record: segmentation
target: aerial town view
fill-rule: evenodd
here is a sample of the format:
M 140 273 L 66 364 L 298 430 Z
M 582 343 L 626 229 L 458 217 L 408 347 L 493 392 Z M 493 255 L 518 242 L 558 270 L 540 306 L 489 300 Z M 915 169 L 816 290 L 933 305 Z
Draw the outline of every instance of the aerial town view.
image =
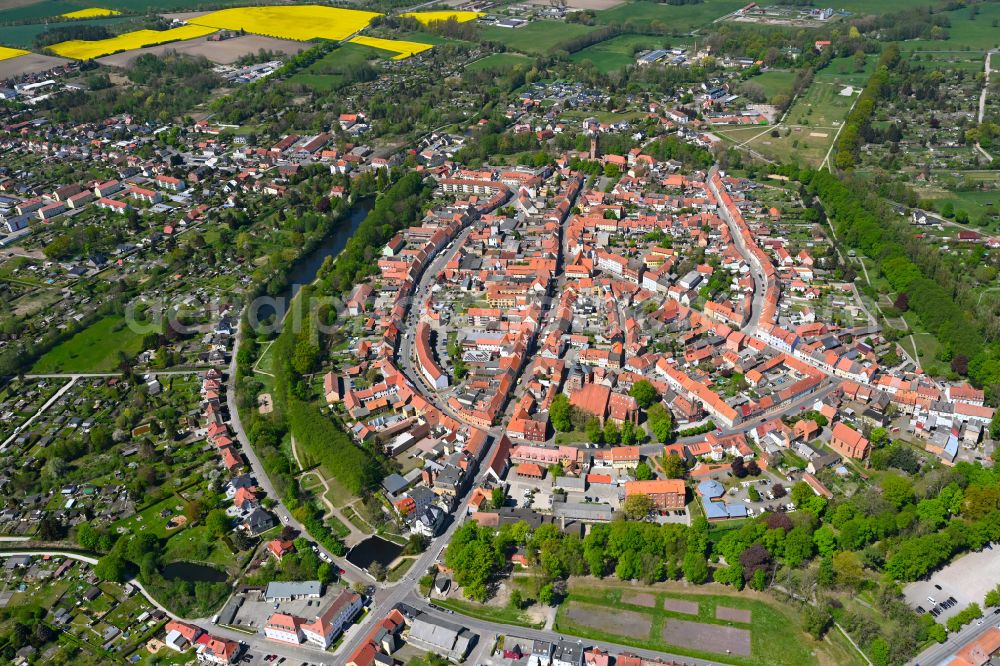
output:
M 449 0 L 0 0 L 0 662 L 19 666 L 243 664 L 260 666 L 981 666 L 1000 664 L 1000 136 L 1000 0 Z

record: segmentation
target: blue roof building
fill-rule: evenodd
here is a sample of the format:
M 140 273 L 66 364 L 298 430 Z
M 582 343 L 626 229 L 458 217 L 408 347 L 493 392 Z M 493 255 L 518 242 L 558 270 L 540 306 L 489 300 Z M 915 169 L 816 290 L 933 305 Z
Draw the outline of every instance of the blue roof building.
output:
M 725 495 L 725 487 L 719 482 L 712 479 L 705 479 L 698 484 L 697 489 L 707 520 L 721 520 L 748 517 L 747 509 L 743 504 L 726 502 L 719 499 Z

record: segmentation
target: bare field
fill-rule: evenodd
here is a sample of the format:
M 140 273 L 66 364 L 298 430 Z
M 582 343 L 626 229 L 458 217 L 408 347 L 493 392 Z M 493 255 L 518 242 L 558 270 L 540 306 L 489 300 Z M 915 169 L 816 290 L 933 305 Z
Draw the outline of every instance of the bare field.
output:
M 656 596 L 652 594 L 639 592 L 629 592 L 622 592 L 621 601 L 624 603 L 651 608 L 656 608 Z
M 735 609 L 723 606 L 716 606 L 716 618 L 718 619 L 743 623 L 751 623 L 752 619 L 752 612 L 748 610 Z
M 624 0 L 567 0 L 567 7 L 572 9 L 591 10 L 606 10 L 624 4 Z M 539 5 L 550 5 L 549 0 L 529 0 L 528 4 Z
M 28 74 L 46 71 L 52 68 L 69 62 L 67 59 L 32 53 L 0 61 L 0 80 Z
M 663 605 L 665 610 L 684 614 L 697 615 L 699 611 L 699 606 L 697 602 L 682 600 L 678 599 L 666 598 Z
M 642 639 L 648 638 L 651 627 L 651 617 L 645 614 L 613 608 L 604 608 L 594 605 L 571 601 L 566 616 L 570 621 L 583 627 L 589 627 L 610 634 Z
M 246 35 L 222 41 L 209 41 L 206 37 L 148 47 L 110 55 L 97 59 L 103 65 L 122 67 L 126 66 L 138 56 L 148 53 L 159 55 L 170 52 L 195 56 L 203 56 L 216 63 L 223 64 L 231 64 L 243 56 L 256 53 L 261 49 L 288 54 L 295 54 L 309 47 L 308 43 L 274 38 L 256 35 Z
M 751 634 L 749 630 L 710 624 L 705 624 L 668 618 L 665 622 L 661 635 L 663 642 L 685 648 L 702 650 L 710 648 L 712 652 L 749 656 L 751 652 Z
M 206 11 L 190 11 L 186 12 L 180 12 L 164 13 L 160 15 L 169 20 L 175 20 L 186 21 L 192 18 L 205 15 L 210 12 Z

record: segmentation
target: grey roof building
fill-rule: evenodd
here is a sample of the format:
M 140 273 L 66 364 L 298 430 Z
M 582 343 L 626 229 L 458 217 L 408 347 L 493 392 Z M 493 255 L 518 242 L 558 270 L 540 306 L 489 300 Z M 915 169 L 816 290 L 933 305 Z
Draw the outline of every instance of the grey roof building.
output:
M 301 581 L 287 582 L 276 581 L 268 583 L 264 595 L 266 601 L 285 600 L 289 600 L 303 598 L 319 598 L 322 594 L 322 584 L 318 581 Z
M 423 614 L 413 620 L 409 632 L 408 641 L 422 648 L 438 652 L 453 661 L 461 661 L 468 655 L 476 640 L 477 635 L 458 625 Z

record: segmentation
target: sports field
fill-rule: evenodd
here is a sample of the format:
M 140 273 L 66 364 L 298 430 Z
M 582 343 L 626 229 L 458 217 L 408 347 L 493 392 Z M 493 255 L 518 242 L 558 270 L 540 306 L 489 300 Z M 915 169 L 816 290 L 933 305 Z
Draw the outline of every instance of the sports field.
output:
M 758 127 L 729 129 L 717 128 L 712 132 L 727 141 L 751 149 L 779 162 L 791 162 L 818 167 L 823 163 L 849 111 L 874 68 L 874 57 L 869 57 L 861 71 L 857 71 L 852 58 L 840 58 L 832 60 L 827 67 L 817 72 L 810 87 L 796 99 L 780 125 L 768 130 Z M 852 95 L 845 94 L 847 86 L 853 88 Z M 778 81 L 771 80 L 766 83 L 777 85 Z M 757 81 L 762 77 L 754 77 L 749 81 Z M 772 131 L 777 131 L 778 136 L 772 136 Z
M 484 26 L 480 32 L 482 40 L 504 43 L 509 49 L 531 54 L 544 54 L 555 48 L 560 43 L 570 38 L 589 33 L 596 28 L 579 24 L 571 24 L 554 21 L 535 21 L 523 27 L 514 29 L 501 28 L 494 26 Z
M 216 29 L 199 26 L 189 25 L 163 31 L 143 30 L 126 33 L 109 39 L 93 41 L 77 40 L 72 40 L 55 44 L 49 47 L 57 55 L 78 60 L 87 60 L 114 53 L 140 48 L 146 46 L 190 39 L 207 35 L 213 33 Z
M 393 60 L 402 60 L 432 48 L 433 45 L 407 41 L 386 39 L 359 35 L 351 39 L 350 42 L 383 50 L 395 53 Z
M 409 12 L 401 14 L 401 16 L 415 19 L 424 25 L 428 25 L 433 22 L 441 22 L 453 19 L 458 22 L 462 23 L 474 20 L 483 14 L 479 12 L 467 11 L 433 11 L 429 12 Z
M 65 13 L 60 15 L 62 18 L 79 19 L 113 16 L 121 14 L 121 12 L 116 10 L 99 8 L 93 7 Z
M 27 54 L 29 52 L 24 50 L 0 46 L 0 61 L 5 60 Z
M 571 579 L 568 598 L 558 609 L 554 629 L 560 632 L 597 640 L 613 641 L 626 644 L 743 666 L 797 666 L 805 663 L 844 666 L 861 666 L 865 662 L 841 637 L 832 635 L 822 642 L 813 640 L 802 628 L 800 619 L 793 607 L 776 603 L 765 596 L 746 591 L 742 593 L 717 585 L 692 588 L 674 583 L 657 584 L 638 588 L 612 581 L 582 578 Z
M 219 29 L 240 30 L 266 36 L 303 41 L 314 39 L 342 40 L 365 28 L 379 13 L 315 5 L 295 6 L 268 6 L 225 9 L 189 19 L 189 23 Z

